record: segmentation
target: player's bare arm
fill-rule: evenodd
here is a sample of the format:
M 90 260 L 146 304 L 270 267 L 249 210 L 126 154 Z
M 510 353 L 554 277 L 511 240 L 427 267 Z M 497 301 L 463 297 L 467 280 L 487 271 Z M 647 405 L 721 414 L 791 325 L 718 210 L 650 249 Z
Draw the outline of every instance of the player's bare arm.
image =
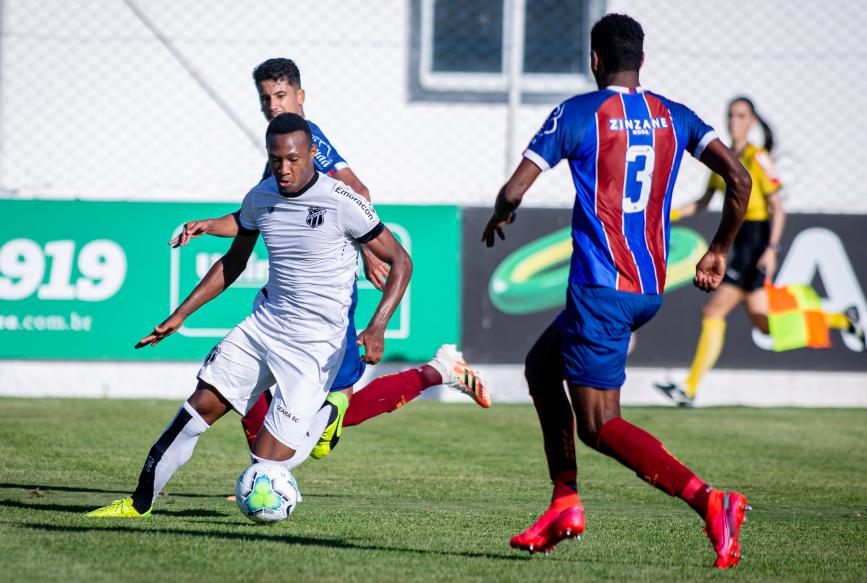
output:
M 207 302 L 216 297 L 231 285 L 244 270 L 258 238 L 259 234 L 256 232 L 252 234 L 244 234 L 240 233 L 235 237 L 229 250 L 222 258 L 215 263 L 200 282 L 169 318 L 153 329 L 152 333 L 143 338 L 134 347 L 138 349 L 148 345 L 154 346 L 181 327 L 186 318 Z
M 238 216 L 240 211 L 236 211 L 217 218 L 211 218 L 192 221 L 185 223 L 180 234 L 169 242 L 169 245 L 175 248 L 184 246 L 192 239 L 204 235 L 209 235 L 226 238 L 231 238 L 236 236 L 238 232 Z
M 783 206 L 781 197 L 779 191 L 767 197 L 767 201 L 769 214 L 770 233 L 768 246 L 762 254 L 756 264 L 759 269 L 764 271 L 766 279 L 772 281 L 776 273 L 778 264 L 778 251 L 785 223 L 785 212 Z
M 720 224 L 708 250 L 697 264 L 694 285 L 706 292 L 713 291 L 719 286 L 725 273 L 728 251 L 744 219 L 752 185 L 752 178 L 731 150 L 718 139 L 714 139 L 703 151 L 700 159 L 709 169 L 722 177 L 726 185 L 725 199 Z
M 382 357 L 384 349 L 384 337 L 386 326 L 388 322 L 401 300 L 411 277 L 413 267 L 410 257 L 394 237 L 388 228 L 385 228 L 379 236 L 367 243 L 367 247 L 380 260 L 391 266 L 391 275 L 387 280 L 384 288 L 382 297 L 366 328 L 358 336 L 358 345 L 365 347 L 365 354 L 361 359 L 368 364 L 376 364 Z
M 481 240 L 489 247 L 493 247 L 495 242 L 494 233 L 502 240 L 506 240 L 502 227 L 514 221 L 514 212 L 520 205 L 524 195 L 542 171 L 537 165 L 527 159 L 522 159 L 512 176 L 500 190 L 497 197 L 493 214 L 483 232 Z

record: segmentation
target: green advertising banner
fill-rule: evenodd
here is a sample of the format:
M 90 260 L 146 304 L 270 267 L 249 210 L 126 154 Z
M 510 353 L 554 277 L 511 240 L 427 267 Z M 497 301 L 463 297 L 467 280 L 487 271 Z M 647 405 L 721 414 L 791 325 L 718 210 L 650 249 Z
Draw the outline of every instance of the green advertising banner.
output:
M 255 292 L 268 281 L 267 253 L 260 239 L 245 271 L 233 286 L 189 318 L 181 330 L 155 348 L 133 350 L 133 345 L 171 312 L 229 246 L 229 240 L 202 236 L 179 250 L 166 245 L 186 221 L 223 215 L 236 209 L 238 205 L 224 204 L 0 200 L 0 359 L 145 360 L 197 360 L 203 358 L 213 345 L 250 312 Z M 427 361 L 442 342 L 458 342 L 460 313 L 460 210 L 454 206 L 380 206 L 376 211 L 411 255 L 415 266 L 411 283 L 387 330 L 386 360 Z M 360 273 L 356 326 L 363 330 L 381 295 Z

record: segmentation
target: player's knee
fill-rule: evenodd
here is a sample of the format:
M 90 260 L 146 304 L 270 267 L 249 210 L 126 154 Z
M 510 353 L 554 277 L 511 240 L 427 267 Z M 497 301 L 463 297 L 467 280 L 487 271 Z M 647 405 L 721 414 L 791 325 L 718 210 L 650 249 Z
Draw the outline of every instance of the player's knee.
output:
M 577 434 L 582 443 L 593 449 L 598 449 L 599 439 L 599 428 L 601 427 L 594 422 L 589 420 L 579 420 L 576 426 Z
M 717 306 L 710 304 L 705 304 L 702 308 L 702 315 L 703 319 L 720 319 L 725 318 L 726 314 L 722 311 Z
M 200 380 L 194 392 L 187 401 L 195 410 L 209 425 L 212 424 L 228 411 L 230 407 L 229 403 L 220 395 L 216 388 L 205 382 Z
M 579 438 L 585 445 L 594 449 L 598 449 L 600 441 L 600 434 L 604 425 L 609 421 L 619 416 L 619 408 L 608 406 L 601 402 L 600 406 L 585 408 L 576 410 L 576 431 Z

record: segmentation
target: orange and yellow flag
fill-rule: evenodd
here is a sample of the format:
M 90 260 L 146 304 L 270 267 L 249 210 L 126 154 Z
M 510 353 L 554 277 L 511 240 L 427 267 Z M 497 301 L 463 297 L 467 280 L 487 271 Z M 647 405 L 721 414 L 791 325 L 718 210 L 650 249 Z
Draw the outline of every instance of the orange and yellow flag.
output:
M 770 283 L 766 283 L 769 306 L 768 316 L 770 333 L 773 341 L 774 351 L 783 351 L 806 347 L 817 348 L 830 348 L 829 331 L 818 294 L 809 285 L 793 284 L 777 287 Z

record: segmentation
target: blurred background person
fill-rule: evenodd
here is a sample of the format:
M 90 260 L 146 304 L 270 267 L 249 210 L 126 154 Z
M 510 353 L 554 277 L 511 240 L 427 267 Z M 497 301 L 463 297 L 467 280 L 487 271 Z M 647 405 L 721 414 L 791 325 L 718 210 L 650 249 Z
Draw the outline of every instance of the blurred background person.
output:
M 785 214 L 781 194 L 782 185 L 771 157 L 774 146 L 774 135 L 770 126 L 757 111 L 751 99 L 738 95 L 728 105 L 728 129 L 731 139 L 730 147 L 752 178 L 752 187 L 745 219 L 731 250 L 724 281 L 703 306 L 701 331 L 693 360 L 686 381 L 682 386 L 674 383 L 658 383 L 653 386 L 678 406 L 692 406 L 702 378 L 716 363 L 724 344 L 727 315 L 738 305 L 743 303 L 752 324 L 764 334 L 769 334 L 768 301 L 765 285 L 771 283 L 777 271 L 781 240 L 785 223 Z M 672 210 L 671 221 L 677 221 L 705 210 L 717 191 L 725 192 L 725 183 L 719 175 L 711 173 L 703 196 L 698 200 Z M 864 331 L 857 308 L 853 306 L 840 313 L 825 313 L 827 327 L 854 333 L 864 345 Z M 756 125 L 760 127 L 764 144 L 758 146 L 750 142 L 750 133 Z

